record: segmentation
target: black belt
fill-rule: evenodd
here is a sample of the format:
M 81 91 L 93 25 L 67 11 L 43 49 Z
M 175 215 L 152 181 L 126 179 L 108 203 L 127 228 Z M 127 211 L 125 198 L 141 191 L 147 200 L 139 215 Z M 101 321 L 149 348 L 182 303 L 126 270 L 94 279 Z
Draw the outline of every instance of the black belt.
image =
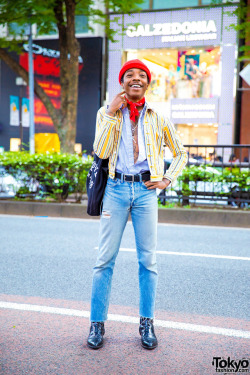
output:
M 146 181 L 150 180 L 150 173 L 149 171 L 141 174 L 134 174 L 136 175 L 131 174 L 127 174 L 127 175 L 122 173 L 116 172 L 115 173 L 115 177 L 124 181 L 131 182 L 137 182 Z

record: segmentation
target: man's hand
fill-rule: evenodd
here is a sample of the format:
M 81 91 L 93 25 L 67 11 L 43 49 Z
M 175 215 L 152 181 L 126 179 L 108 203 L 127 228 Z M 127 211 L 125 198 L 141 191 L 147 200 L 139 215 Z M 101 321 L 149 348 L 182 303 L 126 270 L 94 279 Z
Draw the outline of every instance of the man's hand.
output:
M 124 96 L 125 91 L 122 91 L 122 92 L 116 95 L 113 99 L 109 106 L 109 107 L 106 112 L 108 115 L 113 116 L 114 116 L 115 112 L 123 105 L 123 109 L 124 108 L 128 105 L 127 104 L 126 100 Z
M 165 178 L 164 177 L 162 181 L 151 182 L 153 181 L 148 181 L 144 182 L 147 188 L 150 189 L 155 189 L 157 188 L 162 190 L 166 188 L 167 188 L 167 187 L 171 182 L 171 181 Z

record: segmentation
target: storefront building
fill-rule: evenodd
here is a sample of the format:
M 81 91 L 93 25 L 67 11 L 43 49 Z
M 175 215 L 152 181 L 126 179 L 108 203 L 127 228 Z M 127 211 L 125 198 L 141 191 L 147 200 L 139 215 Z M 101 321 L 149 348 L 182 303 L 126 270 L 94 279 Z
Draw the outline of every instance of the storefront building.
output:
M 102 97 L 102 77 L 103 31 L 100 25 L 94 25 L 90 31 L 88 17 L 84 15 L 75 15 L 75 31 L 80 45 L 79 68 L 79 82 L 77 116 L 77 128 L 75 150 L 79 154 L 85 150 L 90 154 L 93 148 L 93 141 L 95 132 L 96 114 L 101 105 Z M 14 71 L 0 59 L 0 151 L 19 151 L 21 143 L 27 150 L 29 142 L 29 123 L 30 119 L 29 104 L 29 89 L 25 82 L 13 72 Z M 34 23 L 33 28 L 33 51 L 34 77 L 49 97 L 56 108 L 60 108 L 61 96 L 61 90 L 59 74 L 60 58 L 58 33 L 56 28 L 48 34 L 36 35 L 37 28 Z M 60 151 L 60 142 L 52 121 L 40 99 L 35 96 L 34 109 L 35 135 L 35 152 Z M 28 44 L 24 42 L 21 56 L 11 51 L 11 55 L 24 69 L 28 70 Z M 8 27 L 0 24 L 0 37 L 8 35 Z M 20 28 L 16 23 L 10 25 L 18 33 Z
M 77 126 L 75 152 L 80 153 L 84 150 L 91 154 L 93 146 L 93 142 L 95 131 L 96 113 L 101 104 L 102 53 L 102 45 L 103 39 L 100 37 L 87 37 L 78 39 L 81 49 L 81 53 L 79 57 L 79 80 L 77 118 Z M 30 117 L 29 108 L 29 87 L 2 61 L 0 67 L 0 151 L 6 150 L 15 151 L 20 150 L 20 144 L 26 146 L 29 142 L 29 121 Z M 34 75 L 36 80 L 44 90 L 56 108 L 60 108 L 61 102 L 60 69 L 60 60 L 59 43 L 58 39 L 38 39 L 33 41 L 32 49 L 33 53 Z M 60 142 L 52 121 L 45 107 L 39 98 L 35 96 L 34 107 L 35 137 L 35 152 L 56 151 L 60 151 Z M 12 53 L 12 57 L 25 69 L 28 70 L 28 55 L 29 47 L 27 43 L 23 43 L 23 48 L 24 52 L 19 55 Z
M 118 43 L 109 43 L 108 96 L 110 101 L 120 90 L 118 76 L 121 66 L 125 61 L 136 58 L 140 59 L 148 66 L 152 73 L 152 82 L 146 94 L 146 100 L 157 110 L 171 119 L 175 126 L 184 144 L 201 145 L 234 144 L 234 115 L 236 83 L 237 36 L 235 30 L 227 28 L 230 24 L 238 22 L 234 17 L 224 13 L 234 10 L 234 6 L 220 6 L 211 8 L 205 7 L 177 10 L 149 11 L 128 15 L 124 15 L 123 20 L 126 31 L 123 36 L 118 34 L 120 25 L 116 25 Z M 112 21 L 117 15 L 111 15 Z

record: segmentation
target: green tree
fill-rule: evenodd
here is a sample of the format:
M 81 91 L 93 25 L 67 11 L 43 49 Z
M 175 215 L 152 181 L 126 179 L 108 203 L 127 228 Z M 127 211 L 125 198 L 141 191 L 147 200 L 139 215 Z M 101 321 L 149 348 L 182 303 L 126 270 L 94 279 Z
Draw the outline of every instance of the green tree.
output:
M 239 0 L 239 4 L 235 4 L 233 0 L 228 0 L 222 5 L 231 5 L 236 6 L 235 10 L 230 12 L 225 10 L 225 13 L 230 16 L 235 15 L 239 21 L 237 23 L 233 23 L 228 27 L 238 32 L 238 37 L 243 40 L 243 42 L 239 49 L 240 53 L 238 61 L 246 61 L 250 59 L 250 0 Z M 221 4 L 221 0 L 211 0 L 211 5 Z
M 76 133 L 76 126 L 78 95 L 78 59 L 80 52 L 80 47 L 75 34 L 75 15 L 86 15 L 93 23 L 98 23 L 104 26 L 105 33 L 110 40 L 114 41 L 115 33 L 112 29 L 112 24 L 109 19 L 108 12 L 127 13 L 131 13 L 132 11 L 139 10 L 138 6 L 144 0 L 99 0 L 97 7 L 97 2 L 92 0 L 0 0 L 0 25 L 3 31 L 5 26 L 9 27 L 7 36 L 0 35 L 0 57 L 16 74 L 24 79 L 28 84 L 28 73 L 10 54 L 11 51 L 22 52 L 21 46 L 23 41 L 27 41 L 26 29 L 28 24 L 36 24 L 37 28 L 37 35 L 47 34 L 56 28 L 58 31 L 59 40 L 60 62 L 61 109 L 55 108 L 52 102 L 39 83 L 35 81 L 35 93 L 45 106 L 53 122 L 56 131 L 59 137 L 62 151 L 72 153 L 74 152 L 74 148 Z M 119 23 L 119 16 L 114 21 Z

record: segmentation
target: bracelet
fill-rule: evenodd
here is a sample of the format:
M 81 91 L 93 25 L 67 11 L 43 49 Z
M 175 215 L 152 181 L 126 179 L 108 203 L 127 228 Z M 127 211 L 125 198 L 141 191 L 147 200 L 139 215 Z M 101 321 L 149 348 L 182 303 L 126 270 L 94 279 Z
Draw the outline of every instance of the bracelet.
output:
M 110 108 L 106 108 L 105 112 L 107 115 L 111 115 L 108 113 L 109 111 L 113 114 L 110 116 L 114 117 L 115 115 L 116 114 L 112 112 L 108 109 Z

